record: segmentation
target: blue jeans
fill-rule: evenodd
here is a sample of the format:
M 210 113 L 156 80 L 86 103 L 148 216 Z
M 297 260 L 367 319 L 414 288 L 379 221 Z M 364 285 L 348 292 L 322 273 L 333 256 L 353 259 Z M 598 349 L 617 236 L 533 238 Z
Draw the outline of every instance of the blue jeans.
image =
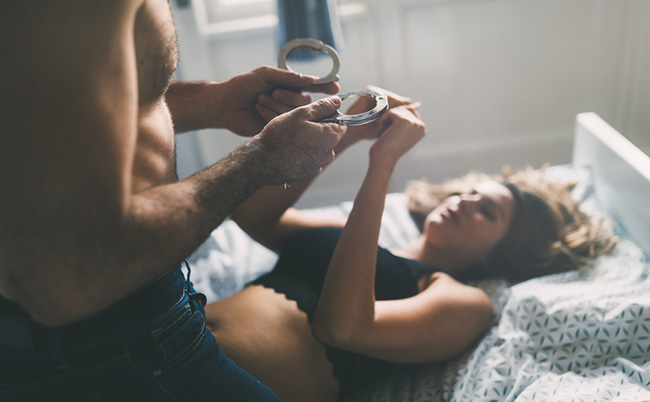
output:
M 244 371 L 222 353 L 212 334 L 205 328 L 205 311 L 191 285 L 178 267 L 144 289 L 133 294 L 93 317 L 63 327 L 45 328 L 34 321 L 16 304 L 0 297 L 0 402 L 52 401 L 80 402 L 137 401 L 247 401 L 281 401 L 272 391 Z

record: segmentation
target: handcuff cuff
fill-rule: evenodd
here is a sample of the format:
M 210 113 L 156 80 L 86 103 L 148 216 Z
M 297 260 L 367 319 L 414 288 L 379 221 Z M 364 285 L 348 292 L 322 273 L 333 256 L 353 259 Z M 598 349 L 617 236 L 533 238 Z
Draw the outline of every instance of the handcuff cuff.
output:
M 315 80 L 314 84 L 325 84 L 340 80 L 339 79 L 338 73 L 340 66 L 340 60 L 337 51 L 332 47 L 322 42 L 323 41 L 307 38 L 303 38 L 301 39 L 295 39 L 285 44 L 281 49 L 278 56 L 278 68 L 292 71 L 287 64 L 287 56 L 293 51 L 300 48 L 307 48 L 316 51 L 322 51 L 328 54 L 331 58 L 333 62 L 332 70 L 326 75 Z
M 340 125 L 353 126 L 361 125 L 369 123 L 381 117 L 389 108 L 387 96 L 378 92 L 367 90 L 361 90 L 336 95 L 343 101 L 350 97 L 363 95 L 367 95 L 371 97 L 375 100 L 375 107 L 368 111 L 359 114 L 347 115 L 342 113 L 337 110 L 335 114 L 321 121 L 324 122 L 333 122 Z M 287 64 L 287 56 L 294 50 L 301 48 L 307 48 L 316 51 L 322 51 L 328 54 L 332 59 L 333 63 L 332 70 L 326 75 L 315 80 L 313 84 L 326 84 L 339 80 L 338 72 L 340 67 L 340 61 L 339 56 L 336 50 L 330 46 L 318 40 L 307 38 L 293 40 L 284 45 L 281 49 L 278 56 L 278 67 L 285 70 L 292 71 Z M 288 189 L 289 185 L 284 183 L 283 188 Z

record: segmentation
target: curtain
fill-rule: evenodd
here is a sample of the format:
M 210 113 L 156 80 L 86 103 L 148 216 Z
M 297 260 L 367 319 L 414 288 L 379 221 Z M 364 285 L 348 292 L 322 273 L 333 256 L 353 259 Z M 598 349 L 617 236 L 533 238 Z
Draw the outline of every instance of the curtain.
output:
M 295 39 L 306 38 L 316 39 L 340 51 L 343 44 L 343 38 L 341 24 L 336 0 L 278 0 L 279 32 L 278 49 L 288 42 Z M 321 52 L 315 52 L 308 49 L 298 49 L 289 53 L 288 60 L 310 60 L 327 54 Z

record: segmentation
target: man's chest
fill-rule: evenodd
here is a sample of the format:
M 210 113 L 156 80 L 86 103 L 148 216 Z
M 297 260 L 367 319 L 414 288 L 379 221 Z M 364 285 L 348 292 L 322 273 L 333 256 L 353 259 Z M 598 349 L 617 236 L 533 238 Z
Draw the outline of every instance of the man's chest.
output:
M 138 78 L 139 100 L 140 105 L 151 104 L 163 96 L 177 66 L 177 57 L 178 53 L 176 32 L 170 7 L 167 0 L 147 0 L 136 16 L 134 33 Z

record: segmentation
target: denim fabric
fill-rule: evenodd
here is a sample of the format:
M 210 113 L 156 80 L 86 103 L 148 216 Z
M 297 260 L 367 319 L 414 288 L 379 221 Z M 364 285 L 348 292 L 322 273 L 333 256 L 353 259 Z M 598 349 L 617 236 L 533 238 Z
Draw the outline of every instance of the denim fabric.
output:
M 36 323 L 15 304 L 0 297 L 0 402 L 60 401 L 80 402 L 139 401 L 274 401 L 281 401 L 270 389 L 246 373 L 222 353 L 211 333 L 205 328 L 205 310 L 178 267 L 146 288 L 130 296 L 91 318 L 60 328 L 46 328 Z

